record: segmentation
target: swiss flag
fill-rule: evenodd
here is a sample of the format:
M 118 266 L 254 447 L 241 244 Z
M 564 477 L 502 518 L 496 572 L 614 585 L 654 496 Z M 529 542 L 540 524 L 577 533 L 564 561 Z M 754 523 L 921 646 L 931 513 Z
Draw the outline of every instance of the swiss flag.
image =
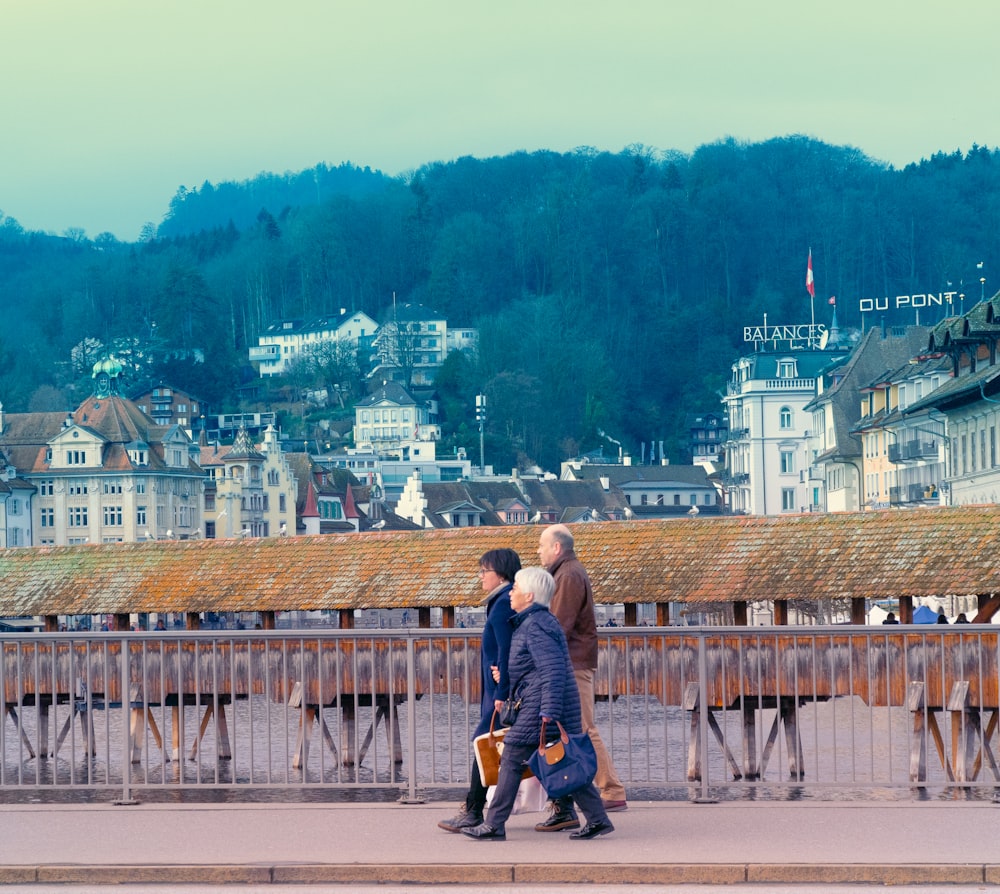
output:
M 810 247 L 808 257 L 806 279 L 806 288 L 811 297 L 815 297 L 815 291 L 813 271 L 811 251 Z

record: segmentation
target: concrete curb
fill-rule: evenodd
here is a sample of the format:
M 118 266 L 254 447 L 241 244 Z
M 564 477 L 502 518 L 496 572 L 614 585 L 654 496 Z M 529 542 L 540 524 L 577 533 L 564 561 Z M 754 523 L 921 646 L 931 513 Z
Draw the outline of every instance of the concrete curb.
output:
M 478 884 L 672 884 L 766 884 L 967 885 L 1000 885 L 1000 864 L 870 864 L 848 865 L 826 864 L 639 864 L 583 865 L 571 863 L 525 864 L 500 863 L 391 865 L 366 863 L 334 864 L 217 865 L 120 865 L 116 864 L 13 866 L 0 866 L 0 885 L 61 884 L 111 885 L 141 883 L 220 885 L 249 884 Z

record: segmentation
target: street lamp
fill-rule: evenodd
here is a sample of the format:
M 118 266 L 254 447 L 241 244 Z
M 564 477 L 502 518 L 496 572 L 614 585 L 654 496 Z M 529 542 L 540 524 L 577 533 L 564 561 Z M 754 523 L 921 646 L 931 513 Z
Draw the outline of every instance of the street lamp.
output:
M 486 406 L 487 402 L 485 394 L 478 394 L 476 397 L 476 418 L 479 426 L 480 446 L 480 473 L 485 475 L 484 456 L 484 429 L 486 418 Z

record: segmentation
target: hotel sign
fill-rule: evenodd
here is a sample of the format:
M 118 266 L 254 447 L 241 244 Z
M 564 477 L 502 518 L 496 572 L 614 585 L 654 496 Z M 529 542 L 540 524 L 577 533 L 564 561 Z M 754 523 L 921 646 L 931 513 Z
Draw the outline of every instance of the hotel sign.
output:
M 918 309 L 930 307 L 939 307 L 945 304 L 951 305 L 955 297 L 961 294 L 957 291 L 946 291 L 946 292 L 906 295 L 898 295 L 891 298 L 887 296 L 882 298 L 863 298 L 859 300 L 859 309 L 862 314 L 875 311 L 885 311 L 893 309 Z
M 827 327 L 823 324 L 769 325 L 765 322 L 763 326 L 744 326 L 744 342 L 753 342 L 759 344 L 770 342 L 774 344 L 775 350 L 780 346 L 788 349 L 798 347 L 824 348 L 826 340 Z

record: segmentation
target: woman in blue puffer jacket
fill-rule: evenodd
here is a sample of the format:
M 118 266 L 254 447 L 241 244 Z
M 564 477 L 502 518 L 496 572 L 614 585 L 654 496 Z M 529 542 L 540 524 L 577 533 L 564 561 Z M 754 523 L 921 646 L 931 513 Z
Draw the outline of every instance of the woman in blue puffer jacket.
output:
M 558 735 L 557 719 L 569 734 L 581 732 L 580 701 L 565 636 L 559 623 L 547 608 L 556 586 L 552 576 L 543 568 L 525 568 L 517 572 L 510 595 L 511 606 L 516 615 L 510 620 L 514 629 L 507 668 L 511 695 L 521 703 L 517 718 L 505 735 L 497 788 L 483 824 L 461 830 L 464 834 L 477 840 L 506 840 L 505 824 L 511 813 L 524 766 L 534 749 L 538 748 L 543 718 L 551 724 L 546 727 Z M 571 839 L 584 841 L 614 831 L 599 794 L 591 781 L 571 795 L 587 821 L 585 827 L 569 834 Z

